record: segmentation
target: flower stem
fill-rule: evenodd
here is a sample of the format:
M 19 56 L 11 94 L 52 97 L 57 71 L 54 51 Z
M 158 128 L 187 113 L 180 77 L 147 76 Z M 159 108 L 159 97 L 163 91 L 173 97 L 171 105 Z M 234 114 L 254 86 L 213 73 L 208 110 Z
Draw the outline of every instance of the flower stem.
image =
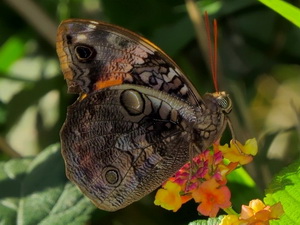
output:
M 228 215 L 240 215 L 231 207 L 223 209 Z

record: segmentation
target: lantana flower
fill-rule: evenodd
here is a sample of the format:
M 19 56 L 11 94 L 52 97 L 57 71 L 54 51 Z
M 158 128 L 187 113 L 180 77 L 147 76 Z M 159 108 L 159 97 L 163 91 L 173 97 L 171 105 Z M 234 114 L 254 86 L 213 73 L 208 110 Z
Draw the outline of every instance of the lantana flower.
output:
M 283 209 L 281 203 L 277 203 L 271 206 L 265 205 L 261 200 L 257 199 L 250 201 L 249 206 L 243 205 L 240 217 L 241 220 L 245 220 L 250 222 L 251 223 L 256 223 L 260 222 L 262 224 L 269 224 L 269 220 L 276 219 L 278 219 L 283 213 Z
M 220 224 L 218 225 L 246 225 L 246 224 L 239 220 L 239 216 L 237 215 L 226 215 L 222 220 Z
M 218 182 L 213 178 L 209 180 L 202 183 L 199 187 L 199 188 L 192 192 L 192 195 L 195 201 L 200 203 L 197 209 L 201 214 L 207 216 L 212 217 L 216 217 L 217 214 L 220 208 L 224 209 L 230 207 L 231 205 L 230 199 L 231 195 L 230 191 L 227 186 L 220 186 Z
M 185 164 L 180 170 L 176 172 L 174 176 L 168 179 L 158 191 L 155 197 L 155 204 L 160 206 L 168 210 L 172 210 L 175 212 L 186 202 L 192 199 L 194 199 L 199 205 L 197 209 L 199 213 L 206 216 L 215 217 L 220 209 L 225 209 L 231 206 L 230 198 L 231 194 L 230 191 L 226 185 L 227 181 L 227 175 L 235 169 L 240 164 L 245 164 L 252 160 L 252 155 L 255 155 L 257 151 L 257 144 L 255 139 L 249 139 L 244 146 L 237 141 L 231 141 L 230 147 L 227 145 L 222 146 L 217 143 L 213 145 L 213 149 L 209 149 L 204 151 L 193 159 L 192 164 L 190 163 Z
M 182 203 L 180 194 L 181 188 L 178 184 L 170 181 L 167 181 L 161 190 L 160 188 L 156 194 L 156 195 L 154 203 L 155 205 L 159 205 L 164 208 L 168 210 L 173 210 L 173 212 L 175 212 L 181 207 Z
M 250 139 L 246 141 L 245 145 L 243 145 L 239 142 L 236 140 L 231 140 L 230 143 L 230 148 L 227 143 L 223 146 L 219 146 L 219 150 L 223 153 L 224 157 L 225 158 L 229 160 L 231 162 L 237 162 L 242 165 L 244 165 L 250 163 L 253 159 L 253 155 L 254 157 L 257 153 L 258 148 L 256 139 Z
M 228 215 L 223 218 L 220 224 L 221 225 L 230 225 L 228 224 L 238 225 L 242 224 L 253 225 L 259 224 L 260 225 L 269 225 L 269 220 L 279 219 L 279 218 L 284 212 L 281 203 L 277 203 L 271 206 L 267 205 L 264 204 L 261 200 L 257 199 L 250 201 L 249 206 L 243 205 L 242 204 L 242 208 L 240 216 L 236 215 Z

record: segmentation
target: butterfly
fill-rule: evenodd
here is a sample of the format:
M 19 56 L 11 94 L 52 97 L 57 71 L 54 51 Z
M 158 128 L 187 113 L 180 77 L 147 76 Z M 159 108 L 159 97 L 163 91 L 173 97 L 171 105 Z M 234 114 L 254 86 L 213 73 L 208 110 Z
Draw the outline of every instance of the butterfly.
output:
M 142 198 L 154 190 L 170 177 L 194 156 L 208 147 L 222 135 L 227 123 L 227 116 L 232 108 L 231 100 L 225 92 L 206 93 L 202 98 L 188 79 L 172 59 L 150 41 L 124 28 L 98 21 L 78 19 L 71 19 L 61 22 L 57 32 L 57 53 L 59 57 L 61 68 L 68 86 L 68 92 L 79 94 L 79 98 L 68 108 L 66 121 L 63 125 L 60 133 L 62 153 L 65 163 L 67 177 L 80 188 L 83 193 L 100 209 L 108 211 L 116 211 Z

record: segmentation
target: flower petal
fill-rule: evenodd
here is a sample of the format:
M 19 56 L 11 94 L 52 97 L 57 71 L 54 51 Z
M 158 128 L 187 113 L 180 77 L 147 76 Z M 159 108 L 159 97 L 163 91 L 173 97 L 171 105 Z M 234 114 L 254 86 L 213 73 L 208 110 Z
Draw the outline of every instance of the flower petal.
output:
M 255 200 L 251 200 L 249 204 L 249 207 L 253 209 L 255 213 L 259 211 L 264 209 L 266 206 L 260 199 L 253 199 Z
M 168 210 L 172 210 L 175 212 L 180 208 L 182 204 L 181 197 L 179 192 L 181 191 L 181 187 L 177 184 L 170 181 L 167 181 L 163 187 L 163 189 L 159 189 L 156 194 L 154 203 L 155 205 L 159 205 L 164 208 Z
M 254 156 L 256 155 L 258 151 L 258 147 L 257 142 L 255 138 L 251 139 L 248 139 L 245 144 L 243 152 L 246 154 L 252 155 Z
M 238 216 L 236 215 L 226 215 L 221 221 L 220 225 L 239 225 L 243 224 L 243 222 L 239 220 Z
M 282 204 L 279 202 L 275 204 L 270 207 L 271 212 L 270 217 L 273 219 L 278 219 L 280 216 L 284 214 L 284 212 Z
M 227 186 L 220 186 L 216 180 L 212 178 L 212 179 L 209 180 L 202 183 L 199 188 L 192 192 L 192 195 L 195 201 L 200 203 L 197 209 L 201 214 L 206 216 L 215 217 L 217 214 L 220 208 L 227 208 L 231 206 L 231 204 L 230 200 L 231 194 Z

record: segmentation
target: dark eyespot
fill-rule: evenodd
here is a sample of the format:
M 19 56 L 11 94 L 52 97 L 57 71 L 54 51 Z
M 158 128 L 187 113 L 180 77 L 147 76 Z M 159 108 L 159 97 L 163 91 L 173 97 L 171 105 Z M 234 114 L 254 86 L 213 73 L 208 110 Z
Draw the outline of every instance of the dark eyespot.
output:
M 91 60 L 96 57 L 96 52 L 94 48 L 90 46 L 84 45 L 77 45 L 75 48 L 75 53 L 77 57 L 77 59 L 81 62 L 87 62 Z
M 118 169 L 117 169 L 113 167 L 108 167 L 104 169 L 103 174 L 104 172 L 104 177 L 106 181 L 109 185 L 115 186 L 119 185 L 120 181 L 120 178 Z
M 134 90 L 126 90 L 122 92 L 120 100 L 122 105 L 129 114 L 132 115 L 136 116 L 142 114 L 144 110 L 145 105 L 145 101 L 142 96 L 138 91 Z
M 67 44 L 72 44 L 72 36 L 68 34 L 69 35 L 66 35 Z

